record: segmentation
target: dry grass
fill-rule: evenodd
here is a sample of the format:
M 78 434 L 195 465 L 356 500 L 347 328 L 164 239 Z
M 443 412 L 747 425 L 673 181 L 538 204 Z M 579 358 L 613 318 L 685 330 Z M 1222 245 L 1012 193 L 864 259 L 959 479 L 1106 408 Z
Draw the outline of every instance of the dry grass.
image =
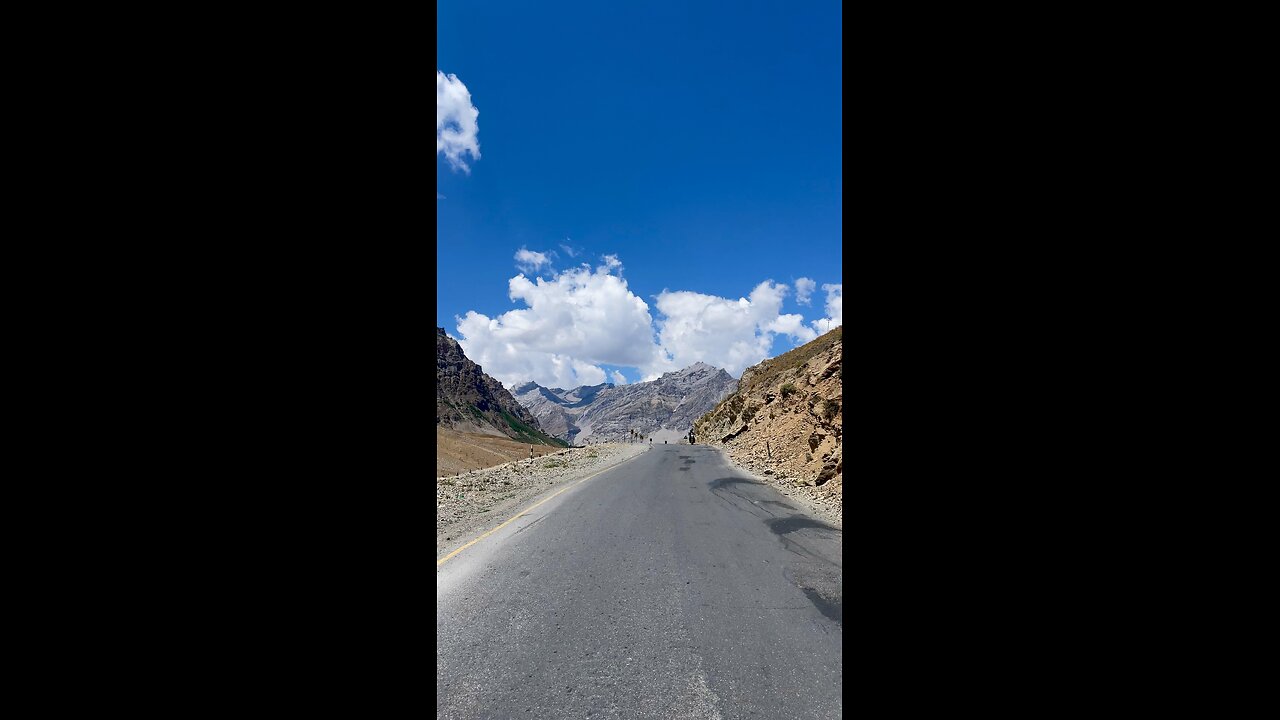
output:
M 752 378 L 752 386 L 763 384 L 772 384 L 774 378 L 783 372 L 800 367 L 813 357 L 830 349 L 833 344 L 842 340 L 842 333 L 843 327 L 838 327 L 813 341 L 761 363 L 757 371 Z M 743 387 L 738 389 L 743 392 Z
M 437 477 L 451 476 L 462 472 L 495 466 L 514 460 L 528 459 L 530 444 L 492 435 L 459 431 L 438 427 L 436 433 Z M 559 447 L 534 444 L 534 457 L 540 457 L 564 449 Z

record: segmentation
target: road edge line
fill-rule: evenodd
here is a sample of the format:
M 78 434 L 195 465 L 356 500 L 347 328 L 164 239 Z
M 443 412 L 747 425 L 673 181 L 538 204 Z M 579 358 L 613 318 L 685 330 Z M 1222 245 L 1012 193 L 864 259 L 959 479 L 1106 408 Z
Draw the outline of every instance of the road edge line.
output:
M 464 550 L 470 547 L 546 502 L 566 491 L 603 473 L 620 466 L 640 456 L 644 451 L 634 456 L 600 470 L 578 481 L 569 484 L 555 493 L 526 508 L 502 523 L 451 552 L 437 561 L 437 568 Z

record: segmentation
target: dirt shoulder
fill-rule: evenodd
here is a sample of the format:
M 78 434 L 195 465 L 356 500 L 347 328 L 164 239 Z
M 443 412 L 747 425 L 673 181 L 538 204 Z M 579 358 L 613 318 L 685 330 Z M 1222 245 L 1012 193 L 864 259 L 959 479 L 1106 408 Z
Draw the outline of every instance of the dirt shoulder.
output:
M 528 460 L 530 447 L 538 457 L 562 451 L 563 447 L 524 443 L 504 437 L 472 432 L 464 432 L 452 429 L 436 427 L 436 461 L 438 478 L 457 475 L 464 472 L 489 467 L 516 460 Z
M 500 523 L 547 492 L 624 462 L 649 449 L 648 444 L 606 443 L 583 448 L 563 449 L 533 460 L 524 459 L 493 467 L 463 473 L 458 476 L 437 478 L 437 557 Z
M 758 460 L 744 448 L 727 447 L 722 445 L 711 445 L 719 451 L 728 463 L 759 481 L 771 485 L 781 493 L 801 503 L 818 517 L 838 528 L 842 528 L 842 477 L 838 476 L 822 486 L 813 486 L 785 477 L 778 477 L 774 468 Z

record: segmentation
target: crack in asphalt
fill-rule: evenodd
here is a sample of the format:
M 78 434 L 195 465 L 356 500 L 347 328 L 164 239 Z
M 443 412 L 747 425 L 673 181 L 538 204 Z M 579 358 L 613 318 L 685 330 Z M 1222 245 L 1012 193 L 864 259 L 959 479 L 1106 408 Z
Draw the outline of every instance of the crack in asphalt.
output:
M 536 524 L 542 520 L 545 519 L 546 515 L 543 515 L 527 525 L 524 526 L 517 530 L 513 535 L 524 531 Z

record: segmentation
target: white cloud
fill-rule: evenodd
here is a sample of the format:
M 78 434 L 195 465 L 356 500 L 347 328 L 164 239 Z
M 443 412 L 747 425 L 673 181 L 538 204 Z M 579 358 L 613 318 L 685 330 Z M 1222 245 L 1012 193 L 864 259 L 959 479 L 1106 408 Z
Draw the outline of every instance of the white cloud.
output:
M 816 287 L 816 282 L 808 278 L 802 277 L 795 280 L 796 298 L 797 303 L 805 305 L 811 305 L 810 297 Z
M 825 310 L 828 317 L 809 323 L 817 332 L 821 334 L 842 325 L 842 283 L 840 284 L 824 284 L 822 287 L 826 294 Z
M 768 326 L 768 330 L 789 336 L 798 343 L 808 342 L 816 338 L 817 334 L 804 324 L 803 316 L 798 314 L 780 315 Z
M 545 253 L 531 251 L 523 247 L 515 253 L 514 257 L 517 267 L 525 273 L 531 274 L 537 271 L 541 267 L 545 265 L 550 265 L 550 260 Z
M 508 281 L 510 300 L 523 302 L 527 307 L 509 311 L 492 319 L 473 310 L 456 320 L 464 352 L 489 374 L 509 387 L 531 379 L 547 387 L 571 388 L 579 385 L 604 383 L 607 376 L 600 364 L 630 367 L 650 367 L 662 359 L 653 337 L 653 321 L 646 303 L 630 291 L 624 278 L 610 271 L 622 267 L 616 257 L 593 270 L 588 265 L 562 272 L 549 280 L 539 277 L 533 282 L 522 274 Z
M 657 308 L 664 317 L 659 321 L 661 347 L 670 360 L 651 369 L 645 380 L 655 378 L 664 370 L 684 368 L 698 360 L 723 368 L 736 378 L 747 367 L 769 357 L 775 332 L 781 331 L 800 337 L 806 337 L 803 327 L 803 318 L 797 315 L 779 316 L 783 298 L 789 290 L 787 285 L 767 280 L 754 287 L 748 298 L 733 300 L 689 291 L 663 292 L 657 297 Z
M 837 321 L 838 324 L 842 322 L 842 284 L 824 284 L 822 287 L 827 294 L 826 309 L 828 316 Z
M 472 105 L 470 93 L 464 84 L 453 74 L 446 75 L 437 69 L 437 154 L 443 154 L 453 169 L 469 173 L 469 167 L 462 156 L 470 154 L 473 161 L 480 158 L 477 117 L 480 111 Z
M 560 244 L 560 246 L 571 259 L 577 256 L 577 252 L 570 245 L 564 244 Z M 568 238 L 565 239 L 568 240 Z
M 738 378 L 744 369 L 771 356 L 775 337 L 780 333 L 799 345 L 840 324 L 843 286 L 826 284 L 828 319 L 807 323 L 801 314 L 781 314 L 781 307 L 790 287 L 767 280 L 758 284 L 746 298 L 732 299 L 688 291 L 664 291 L 657 296 L 654 311 L 631 291 L 622 275 L 623 266 L 617 255 L 605 255 L 595 268 L 585 263 L 548 278 L 519 275 L 508 281 L 509 299 L 525 305 L 492 318 L 471 310 L 456 320 L 461 344 L 468 357 L 509 388 L 531 379 L 547 387 L 571 388 L 611 381 L 621 385 L 629 382 L 619 370 L 606 371 L 602 365 L 635 368 L 641 382 L 701 361 L 719 367 Z M 524 249 L 515 256 L 536 268 L 548 263 L 546 254 Z

